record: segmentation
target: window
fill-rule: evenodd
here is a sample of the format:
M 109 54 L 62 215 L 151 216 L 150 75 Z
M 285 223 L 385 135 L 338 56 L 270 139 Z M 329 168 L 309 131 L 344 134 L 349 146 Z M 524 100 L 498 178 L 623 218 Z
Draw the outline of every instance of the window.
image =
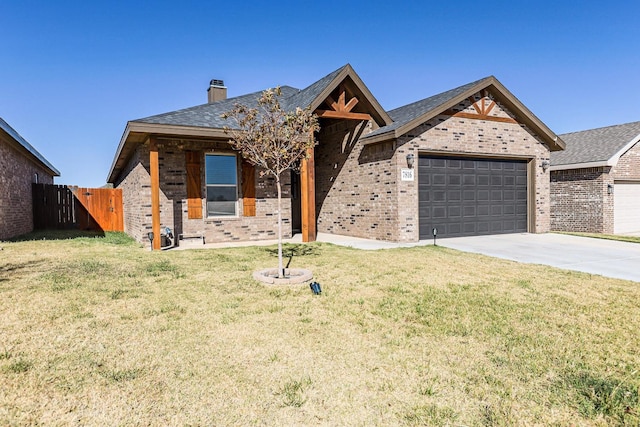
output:
M 237 163 L 235 155 L 208 154 L 205 159 L 206 165 L 207 217 L 228 216 L 235 216 L 237 211 L 237 202 L 238 198 L 237 183 Z

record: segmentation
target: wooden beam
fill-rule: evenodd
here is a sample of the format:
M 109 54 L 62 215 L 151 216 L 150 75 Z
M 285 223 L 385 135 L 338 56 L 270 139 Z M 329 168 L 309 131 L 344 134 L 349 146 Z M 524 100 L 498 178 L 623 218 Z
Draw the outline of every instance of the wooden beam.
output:
M 329 95 L 326 100 L 325 102 L 334 110 L 336 110 L 338 109 L 338 105 L 334 99 Z
M 150 136 L 149 140 L 150 160 L 151 201 L 152 219 L 152 232 L 154 233 L 153 248 L 155 250 L 161 249 L 160 224 L 160 188 L 159 181 L 159 161 L 157 141 L 155 136 Z
M 480 114 L 461 112 L 457 112 L 452 110 L 448 110 L 442 113 L 444 115 L 448 115 L 454 117 L 466 118 L 470 119 L 490 121 L 505 123 L 519 124 L 515 119 L 508 117 L 501 117 L 491 116 Z
M 490 113 L 495 106 L 496 105 L 495 101 L 492 100 L 491 102 L 485 111 L 485 115 L 491 114 Z
M 301 196 L 302 237 L 302 242 L 312 242 L 316 240 L 316 224 L 315 201 L 315 177 L 314 154 L 314 148 L 308 150 L 308 158 L 302 160 L 300 174 L 301 182 L 300 181 Z
M 352 112 L 351 111 L 359 101 L 358 100 L 356 97 L 353 97 L 344 107 L 344 111 L 348 112 Z
M 319 118 L 333 118 L 340 119 L 359 120 L 363 120 L 367 121 L 372 120 L 371 115 L 364 113 L 355 113 L 343 111 L 320 110 L 316 110 L 316 114 L 317 114 Z
M 469 97 L 468 99 L 471 103 L 473 107 L 477 112 L 479 114 L 481 114 L 482 113 L 477 104 L 477 103 L 473 97 Z

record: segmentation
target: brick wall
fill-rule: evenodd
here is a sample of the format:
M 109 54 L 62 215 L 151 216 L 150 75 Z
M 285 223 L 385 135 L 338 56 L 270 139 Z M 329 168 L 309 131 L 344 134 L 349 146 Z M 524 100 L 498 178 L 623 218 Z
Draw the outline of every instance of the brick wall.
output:
M 544 172 L 540 166 L 541 162 L 549 160 L 549 149 L 529 130 L 520 124 L 442 116 L 437 117 L 417 127 L 395 141 L 382 142 L 362 147 L 361 143 L 352 144 L 353 135 L 358 133 L 360 129 L 337 125 L 330 128 L 324 127 L 321 131 L 319 145 L 316 149 L 316 176 L 319 199 L 318 231 L 384 240 L 413 242 L 419 240 L 418 177 L 412 182 L 400 180 L 401 169 L 407 168 L 406 155 L 412 153 L 417 158 L 419 153 L 443 153 L 468 154 L 475 157 L 482 155 L 531 159 L 535 176 L 528 179 L 535 196 L 535 207 L 530 209 L 535 219 L 532 232 L 542 233 L 550 231 L 550 197 L 549 172 Z M 509 113 L 498 103 L 490 113 L 497 117 L 510 117 Z M 475 112 L 470 102 L 466 100 L 454 108 L 459 111 Z M 480 94 L 476 94 L 475 99 L 480 100 Z
M 637 143 L 623 154 L 614 168 L 613 167 L 612 174 L 616 180 L 640 180 L 640 142 Z
M 38 173 L 38 182 L 46 184 L 53 184 L 53 176 L 47 174 L 45 170 L 16 149 L 14 143 L 9 141 L 4 134 L 0 134 L 0 240 L 9 238 L 33 231 L 32 184 L 35 180 L 35 174 Z
M 201 153 L 202 166 L 201 171 L 202 195 L 206 194 L 205 184 L 204 157 L 205 153 L 223 152 L 228 153 L 232 152 L 224 142 L 174 139 L 167 140 L 159 139 L 158 144 L 158 151 L 160 175 L 160 213 L 161 227 L 170 227 L 176 236 L 182 234 L 186 237 L 205 237 L 206 242 L 220 242 L 273 239 L 277 238 L 277 191 L 274 178 L 260 178 L 258 170 L 256 174 L 256 217 L 246 217 L 242 216 L 242 199 L 238 203 L 238 216 L 227 218 L 207 218 L 203 209 L 205 219 L 189 219 L 187 206 L 186 167 L 185 151 L 197 151 Z M 149 170 L 149 144 L 139 145 L 122 174 L 122 180 L 115 185 L 123 189 L 125 231 L 140 242 L 148 243 L 147 234 L 152 229 L 150 178 Z M 291 228 L 290 176 L 287 172 L 283 177 L 283 237 L 291 237 Z M 203 197 L 202 205 L 204 210 L 206 202 Z
M 147 236 L 147 232 L 151 231 L 151 199 L 148 143 L 137 147 L 120 176 L 121 180 L 114 183 L 114 187 L 122 189 L 123 193 L 123 209 L 124 231 L 139 242 L 148 241 Z
M 397 211 L 395 164 L 393 160 L 393 141 L 366 148 L 357 142 L 360 135 L 370 131 L 369 124 L 349 121 L 323 123 L 318 137 L 319 143 L 315 150 L 316 180 L 316 207 L 318 232 L 322 232 L 383 240 L 396 240 Z
M 551 227 L 553 231 L 591 232 L 596 233 L 613 233 L 613 195 L 608 194 L 607 187 L 613 184 L 613 177 L 608 166 L 597 168 L 587 168 L 557 171 L 551 172 Z

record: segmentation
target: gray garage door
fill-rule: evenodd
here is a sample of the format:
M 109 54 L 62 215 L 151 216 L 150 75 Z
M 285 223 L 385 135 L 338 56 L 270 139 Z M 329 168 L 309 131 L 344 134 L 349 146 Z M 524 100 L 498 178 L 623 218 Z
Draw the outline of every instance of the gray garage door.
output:
M 421 157 L 418 162 L 420 239 L 433 238 L 432 231 L 436 227 L 438 237 L 449 237 L 527 232 L 527 161 L 509 161 L 489 159 L 443 157 Z

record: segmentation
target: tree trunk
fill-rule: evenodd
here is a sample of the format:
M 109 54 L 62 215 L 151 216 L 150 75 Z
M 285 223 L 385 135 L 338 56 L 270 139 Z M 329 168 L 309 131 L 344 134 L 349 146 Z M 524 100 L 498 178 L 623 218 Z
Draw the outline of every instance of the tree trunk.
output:
M 278 213 L 277 217 L 278 225 L 278 277 L 283 278 L 285 274 L 284 273 L 283 261 L 282 244 L 282 216 L 281 187 L 280 176 L 278 175 L 276 179 L 278 194 Z

